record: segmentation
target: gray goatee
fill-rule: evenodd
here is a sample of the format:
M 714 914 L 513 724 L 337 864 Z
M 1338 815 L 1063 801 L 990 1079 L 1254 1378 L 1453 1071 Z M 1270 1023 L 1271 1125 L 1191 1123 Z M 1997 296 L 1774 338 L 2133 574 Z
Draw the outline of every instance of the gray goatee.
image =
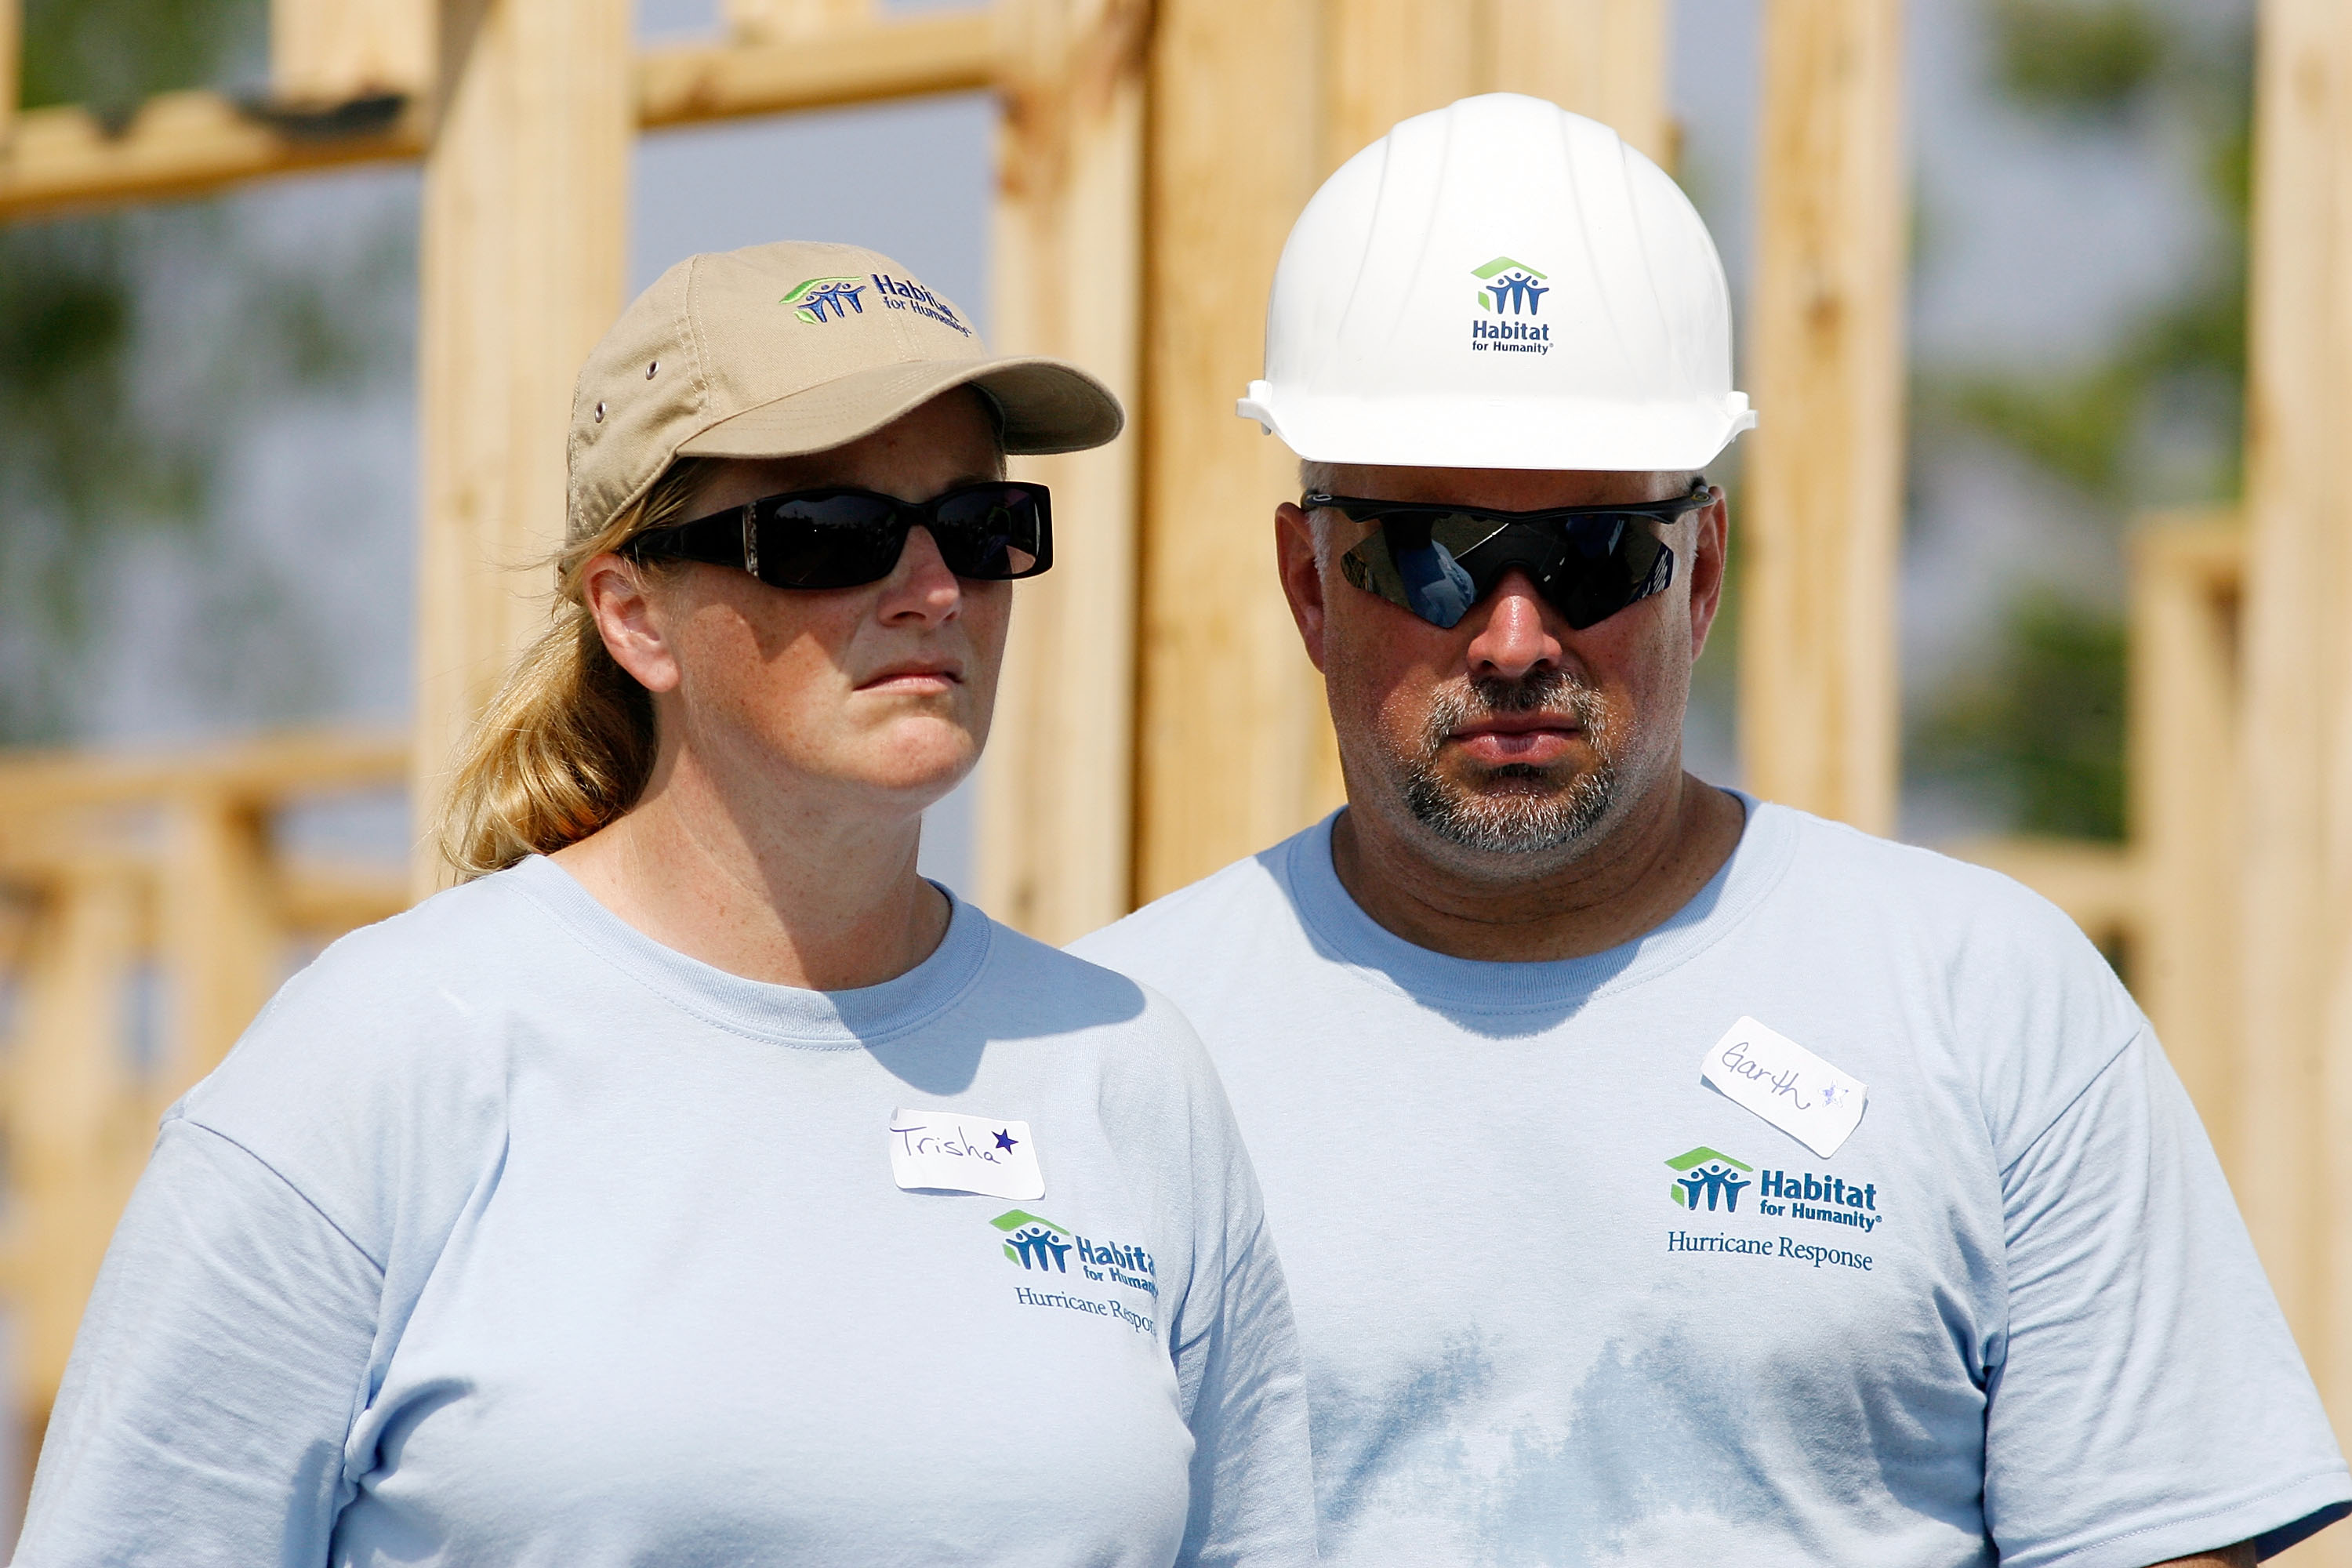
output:
M 1466 689 L 1440 692 L 1418 754 L 1402 762 L 1404 802 L 1415 818 L 1445 841 L 1475 851 L 1496 854 L 1541 853 L 1572 845 L 1605 818 L 1615 801 L 1617 782 L 1612 742 L 1599 693 L 1566 670 L 1544 670 L 1519 680 L 1473 680 Z M 1482 784 L 1527 779 L 1554 787 L 1492 792 L 1450 780 L 1440 773 L 1436 762 L 1445 738 L 1463 724 L 1498 715 L 1545 710 L 1573 711 L 1598 759 L 1595 765 L 1561 783 L 1559 769 L 1512 763 L 1483 772 Z

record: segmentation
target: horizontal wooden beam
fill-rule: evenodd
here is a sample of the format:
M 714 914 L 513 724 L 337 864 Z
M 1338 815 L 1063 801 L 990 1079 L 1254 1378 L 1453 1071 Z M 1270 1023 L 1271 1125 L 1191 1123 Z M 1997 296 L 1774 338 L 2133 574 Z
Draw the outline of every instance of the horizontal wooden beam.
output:
M 200 195 L 242 183 L 347 164 L 414 159 L 424 151 L 429 124 L 422 104 L 386 97 L 318 114 L 283 113 L 202 90 L 163 94 L 148 101 L 129 123 L 113 130 L 78 106 L 23 112 L 0 153 L 0 222 L 69 208 Z M 988 88 L 997 78 L 998 47 L 992 11 L 979 8 L 898 20 L 862 22 L 784 44 L 752 43 L 668 47 L 643 53 L 636 63 L 638 124 L 647 129 L 839 106 L 893 98 Z
M 989 88 L 997 80 L 999 54 L 995 19 L 989 8 L 974 8 L 898 20 L 858 22 L 784 42 L 676 47 L 646 52 L 638 63 L 639 125 L 645 129 L 830 107 L 901 97 Z
M 2130 849 L 2122 844 L 2018 837 L 1976 838 L 1940 846 L 1955 858 L 1994 869 L 2021 882 L 2060 908 L 2095 942 L 2108 942 L 2138 934 L 2147 911 L 2141 867 Z
M 97 750 L 0 754 L 0 820 L 45 810 L 131 805 L 201 795 L 265 804 L 296 795 L 390 786 L 405 783 L 410 748 L 404 735 L 291 733 L 179 752 L 107 752 Z

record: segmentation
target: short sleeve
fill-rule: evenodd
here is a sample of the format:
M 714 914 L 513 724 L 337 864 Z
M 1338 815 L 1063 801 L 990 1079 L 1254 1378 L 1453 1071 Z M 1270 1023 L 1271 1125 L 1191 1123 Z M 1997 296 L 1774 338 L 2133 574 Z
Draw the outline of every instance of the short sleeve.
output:
M 2153 1038 L 2143 1029 L 2003 1172 L 2009 1321 L 1989 1379 L 1984 1517 L 2005 1565 L 2133 1568 L 2254 1538 L 2265 1556 L 2345 1514 L 2352 1480 L 2193 1107 Z
M 83 1321 L 45 1443 L 15 1562 L 21 1568 L 144 1564 L 322 1567 L 338 1512 L 350 1495 L 344 1481 L 344 1441 L 362 1400 L 383 1278 L 375 1263 L 268 1166 L 220 1134 L 177 1117 L 166 1121 L 152 1158 L 115 1234 Z

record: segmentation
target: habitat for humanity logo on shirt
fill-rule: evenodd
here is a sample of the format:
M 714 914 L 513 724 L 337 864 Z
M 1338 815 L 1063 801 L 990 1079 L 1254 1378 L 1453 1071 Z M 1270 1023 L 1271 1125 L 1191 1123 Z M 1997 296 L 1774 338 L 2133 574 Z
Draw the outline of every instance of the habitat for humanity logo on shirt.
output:
M 1052 1276 L 1071 1277 L 1073 1254 L 1078 1262 L 1075 1279 L 1126 1286 L 1157 1300 L 1156 1268 L 1149 1253 L 1139 1247 L 1115 1243 L 1099 1243 L 1034 1213 L 1016 1208 L 996 1216 L 990 1224 L 1002 1235 L 1004 1257 L 1025 1272 L 1047 1276 L 1038 1286 L 1058 1283 Z M 1024 1285 L 1015 1287 L 1015 1299 L 1021 1305 L 1071 1311 L 1122 1322 L 1142 1334 L 1153 1331 L 1154 1319 L 1128 1306 L 1122 1301 Z
M 1846 1226 L 1865 1234 L 1875 1230 L 1882 1218 L 1875 1182 L 1849 1183 L 1843 1177 L 1810 1171 L 1762 1170 L 1706 1145 L 1699 1145 L 1664 1162 L 1675 1174 L 1667 1189 L 1670 1201 L 1688 1213 L 1742 1215 L 1742 1195 L 1753 1193 L 1743 1217 L 1800 1220 Z M 1669 1231 L 1668 1252 L 1717 1252 L 1777 1257 L 1821 1267 L 1824 1262 L 1867 1271 L 1874 1266 L 1870 1256 L 1838 1248 L 1825 1248 L 1790 1236 L 1751 1237 Z

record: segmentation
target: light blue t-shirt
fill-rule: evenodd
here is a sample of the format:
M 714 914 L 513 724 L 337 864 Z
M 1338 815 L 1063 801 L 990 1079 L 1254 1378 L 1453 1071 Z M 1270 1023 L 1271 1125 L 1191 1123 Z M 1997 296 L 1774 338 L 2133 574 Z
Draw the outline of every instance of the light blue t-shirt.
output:
M 2058 910 L 2001 877 L 1776 806 L 1755 805 L 1728 865 L 1673 920 L 1622 948 L 1559 963 L 1455 961 L 1403 942 L 1365 916 L 1333 873 L 1328 821 L 1075 944 L 1077 952 L 1160 988 L 1189 1014 L 1220 1067 L 1281 1238 L 1307 1372 L 1326 1562 L 1349 1564 L 2072 1565 L 2131 1568 L 2257 1536 L 2273 1550 L 2344 1511 L 2352 1483 L 2199 1122 L 2141 1015 L 2096 952 Z M 1867 1086 L 1860 1126 L 1826 1159 L 1700 1080 L 1700 1058 L 1744 1016 L 1785 1035 Z
M 957 907 L 942 945 L 917 969 L 881 986 L 829 994 L 751 983 L 669 952 L 618 921 L 551 861 L 532 859 L 343 941 L 286 987 L 223 1065 L 170 1113 L 89 1306 L 41 1459 L 18 1564 L 499 1564 L 1299 1565 L 1313 1561 L 1311 1482 L 1295 1339 L 1253 1177 L 1199 1042 L 1166 1001 Z M 898 1187 L 889 1119 L 901 1108 L 1027 1123 L 1045 1187 L 1034 1200 Z

